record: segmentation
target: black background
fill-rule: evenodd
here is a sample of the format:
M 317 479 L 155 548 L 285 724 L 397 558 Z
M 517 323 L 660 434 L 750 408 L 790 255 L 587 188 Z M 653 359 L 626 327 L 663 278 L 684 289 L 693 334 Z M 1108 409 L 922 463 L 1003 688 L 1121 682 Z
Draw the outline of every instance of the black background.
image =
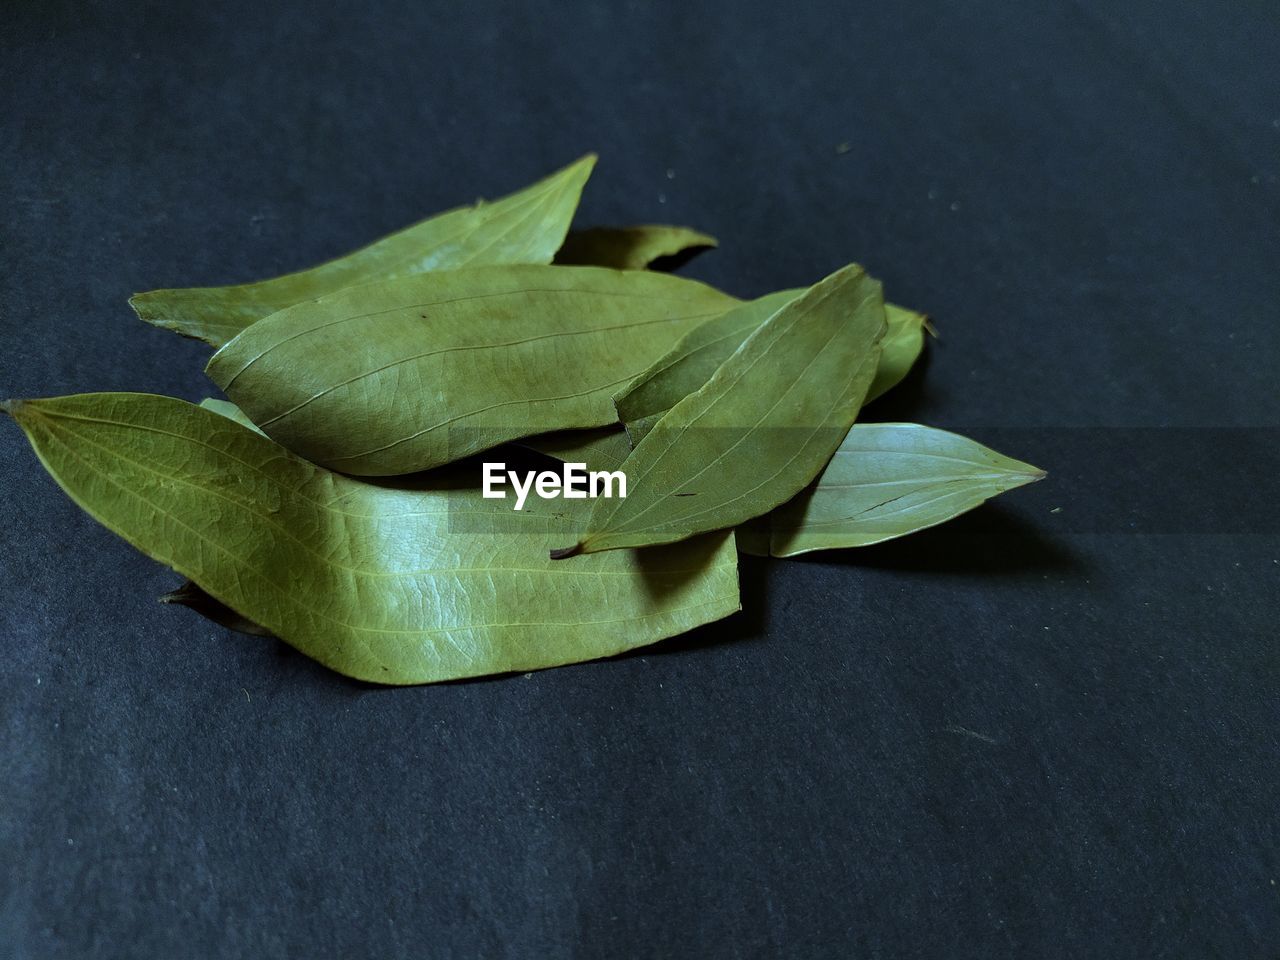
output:
M 22 397 L 94 390 L 142 390 L 199 399 L 206 348 L 136 321 L 124 301 L 137 289 L 253 280 L 331 257 L 438 209 L 517 188 L 592 148 L 602 155 L 579 222 L 677 221 L 716 233 L 724 243 L 687 270 L 743 296 L 810 282 L 852 258 L 882 277 L 893 300 L 930 311 L 941 332 L 923 372 L 867 414 L 955 428 L 1049 469 L 1050 478 L 939 530 L 863 552 L 743 567 L 744 613 L 632 656 L 511 678 L 388 691 L 343 680 L 274 642 L 232 634 L 153 598 L 178 580 L 83 516 L 43 473 L 14 425 L 0 423 L 0 870 L 0 955 L 15 957 L 1081 957 L 1272 957 L 1280 953 L 1277 601 L 1280 573 L 1273 472 L 1217 493 L 1270 454 L 1274 432 L 1239 430 L 1237 455 L 1198 456 L 1223 429 L 1279 426 L 1280 20 L 1274 3 L 597 3 L 26 3 L 4 8 L 0 394 Z

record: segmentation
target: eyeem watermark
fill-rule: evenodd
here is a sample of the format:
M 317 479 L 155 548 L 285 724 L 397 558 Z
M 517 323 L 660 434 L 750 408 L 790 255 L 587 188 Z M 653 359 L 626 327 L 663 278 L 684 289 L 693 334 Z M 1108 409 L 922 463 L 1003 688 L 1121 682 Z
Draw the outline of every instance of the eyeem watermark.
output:
M 562 463 L 562 474 L 553 470 L 537 471 L 525 471 L 523 481 L 517 471 L 508 471 L 504 462 L 484 462 L 482 496 L 489 499 L 506 499 L 505 485 L 509 483 L 515 494 L 514 510 L 521 511 L 531 491 L 543 499 L 574 499 L 626 497 L 626 475 L 621 471 L 588 471 L 585 463 Z

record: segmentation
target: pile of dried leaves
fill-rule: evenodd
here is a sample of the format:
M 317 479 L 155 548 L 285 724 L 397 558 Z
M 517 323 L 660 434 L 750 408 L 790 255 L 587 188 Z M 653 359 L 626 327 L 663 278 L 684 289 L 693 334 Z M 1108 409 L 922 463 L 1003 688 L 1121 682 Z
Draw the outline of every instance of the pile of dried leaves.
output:
M 100 393 L 4 403 L 57 483 L 96 520 L 192 581 L 172 596 L 247 630 L 273 634 L 336 671 L 375 682 L 408 684 L 551 666 L 611 655 L 691 629 L 739 610 L 737 551 L 778 557 L 876 543 L 932 526 L 1044 474 L 959 436 L 913 423 L 853 424 L 861 408 L 901 380 L 923 349 L 925 316 L 884 302 L 880 284 L 853 264 L 812 285 L 745 302 L 699 282 L 648 269 L 652 262 L 716 243 L 708 236 L 673 226 L 567 231 L 595 158 L 590 156 L 507 198 L 448 211 L 311 270 L 240 286 L 158 290 L 131 299 L 139 317 L 217 347 L 205 370 L 229 398 L 196 404 L 148 394 Z M 515 442 L 549 457 L 626 475 L 627 497 L 512 501 L 482 496 L 476 455 Z

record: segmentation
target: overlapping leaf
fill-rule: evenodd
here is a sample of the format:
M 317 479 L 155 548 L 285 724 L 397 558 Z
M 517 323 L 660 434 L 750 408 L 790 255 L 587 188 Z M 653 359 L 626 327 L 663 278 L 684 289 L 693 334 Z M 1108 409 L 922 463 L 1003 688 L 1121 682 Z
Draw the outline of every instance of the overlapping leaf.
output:
M 559 549 L 557 556 L 675 541 L 702 531 L 728 527 L 764 513 L 792 497 L 818 474 L 851 426 L 875 372 L 886 321 L 880 285 L 854 264 L 828 277 L 780 309 L 756 329 L 702 387 L 670 408 L 623 464 L 630 482 L 627 498 L 595 501 L 584 535 L 572 546 Z
M 632 444 L 638 444 L 663 414 L 682 399 L 702 386 L 755 329 L 785 304 L 805 291 L 798 289 L 781 291 L 744 303 L 690 331 L 671 350 L 635 379 L 615 400 L 619 418 L 625 425 Z M 928 320 L 924 315 L 890 304 L 885 304 L 887 328 L 876 373 L 863 404 L 870 403 L 903 379 L 923 349 L 923 329 Z
M 809 551 L 870 545 L 925 529 L 960 515 L 996 495 L 1042 478 L 1046 474 L 1037 468 L 999 454 L 967 438 L 942 430 L 908 423 L 856 424 L 816 481 L 792 501 L 754 522 L 750 531 L 740 537 L 740 545 L 750 552 L 765 552 L 778 557 L 795 556 Z
M 869 389 L 864 403 L 869 403 L 881 396 L 904 379 L 923 351 L 925 329 L 932 330 L 927 315 L 888 303 L 885 305 L 887 328 L 875 376 Z
M 230 286 L 155 290 L 135 295 L 130 302 L 141 319 L 220 347 L 253 322 L 279 310 L 357 284 L 439 270 L 504 263 L 549 263 L 564 239 L 584 185 L 596 161 L 594 153 L 524 189 L 493 202 L 481 202 L 436 215 L 342 257 L 305 270 L 257 282 Z
M 392 475 L 430 468 L 520 437 L 550 430 L 602 426 L 617 419 L 610 397 L 686 332 L 739 302 L 706 285 L 665 274 L 586 267 L 510 266 L 434 273 L 350 289 L 276 313 L 250 327 L 214 355 L 207 368 L 210 376 L 268 435 L 308 459 L 354 475 Z
M 3 405 L 23 428 L 46 469 L 83 509 L 148 555 L 180 571 L 223 604 L 340 673 L 376 682 L 405 684 L 545 667 L 611 655 L 724 616 L 739 608 L 733 535 L 716 534 L 666 548 L 556 562 L 547 559 L 547 549 L 565 535 L 571 504 L 515 515 L 504 502 L 482 499 L 477 490 L 436 479 L 391 488 L 352 480 L 299 459 L 267 438 L 220 415 L 175 399 L 137 394 L 88 394 Z
M 927 318 L 884 302 L 879 284 L 851 265 L 807 290 L 787 290 L 746 303 L 699 283 L 654 273 L 717 241 L 687 228 L 663 225 L 566 231 L 596 157 L 591 155 L 504 199 L 448 211 L 311 270 L 239 286 L 151 291 L 130 301 L 141 318 L 220 347 L 206 370 L 231 398 L 200 404 L 140 394 L 93 394 L 1 404 L 22 426 L 45 467 L 81 507 L 136 546 L 191 578 L 162 601 L 184 604 L 233 629 L 278 636 L 335 670 L 378 683 L 416 683 L 543 667 L 611 655 L 725 616 L 738 608 L 736 549 L 779 557 L 880 542 L 943 522 L 1044 473 L 956 435 L 913 424 L 853 424 L 860 407 L 900 382 L 921 354 Z M 487 499 L 461 467 L 421 473 L 510 441 L 593 471 L 626 471 L 626 499 L 540 501 Z M 519 461 L 526 455 L 509 446 L 491 457 Z M 348 477 L 402 475 L 376 482 Z

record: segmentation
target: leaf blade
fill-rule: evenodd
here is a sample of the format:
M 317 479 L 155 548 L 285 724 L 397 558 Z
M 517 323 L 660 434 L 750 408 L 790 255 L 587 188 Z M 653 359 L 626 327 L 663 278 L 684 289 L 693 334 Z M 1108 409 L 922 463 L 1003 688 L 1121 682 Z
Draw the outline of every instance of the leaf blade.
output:
M 395 487 L 367 484 L 325 471 L 219 414 L 170 398 L 136 394 L 89 394 L 7 404 L 49 473 L 80 507 L 143 552 L 187 576 L 215 599 L 339 673 L 379 683 L 421 683 L 552 666 L 611 655 L 728 615 L 738 608 L 736 569 L 731 538 L 720 534 L 670 551 L 620 554 L 614 563 L 587 558 L 570 570 L 546 560 L 546 549 L 567 521 L 554 513 L 515 515 L 499 501 L 484 500 L 475 489 L 440 483 Z M 450 524 L 472 525 L 463 535 Z
M 677 336 L 738 303 L 735 299 L 701 283 L 664 274 L 588 267 L 507 266 L 435 273 L 353 288 L 280 312 L 253 325 L 211 357 L 206 372 L 248 416 L 270 436 L 306 458 L 352 475 L 393 475 L 431 468 L 526 435 L 553 430 L 597 427 L 616 421 L 611 394 L 668 348 Z
M 928 318 L 925 314 L 887 303 L 885 308 L 888 328 L 882 344 L 882 352 L 875 376 L 865 402 L 870 403 L 901 382 L 910 371 L 923 350 L 925 329 L 928 325 Z
M 793 496 L 817 475 L 852 424 L 874 373 L 885 322 L 880 285 L 854 264 L 819 282 L 761 324 L 703 386 L 672 407 L 633 451 L 625 464 L 630 491 L 626 499 L 597 501 L 590 515 L 587 531 L 574 547 L 561 549 L 556 556 L 672 542 L 701 531 L 731 526 L 766 512 Z
M 975 508 L 992 497 L 1043 478 L 1045 471 L 1002 455 L 958 434 L 913 423 L 856 424 L 812 486 L 766 518 L 770 556 L 789 557 L 817 550 L 868 546 L 935 526 Z
M 431 271 L 500 263 L 549 263 L 564 239 L 584 185 L 597 159 L 590 154 L 526 188 L 492 202 L 456 208 L 426 219 L 336 259 L 300 271 L 251 283 L 214 287 L 162 289 L 136 294 L 129 301 L 141 320 L 219 346 L 259 319 L 298 303 L 335 292 L 348 286 Z
M 662 415 L 679 401 L 702 386 L 718 368 L 754 330 L 784 304 L 804 293 L 803 289 L 780 291 L 746 302 L 690 331 L 665 355 L 657 360 L 614 399 L 620 421 L 624 424 L 633 446 L 639 443 Z M 878 367 L 864 405 L 879 397 L 905 377 L 923 349 L 923 327 L 928 322 L 925 315 L 891 304 L 885 304 L 887 326 Z

